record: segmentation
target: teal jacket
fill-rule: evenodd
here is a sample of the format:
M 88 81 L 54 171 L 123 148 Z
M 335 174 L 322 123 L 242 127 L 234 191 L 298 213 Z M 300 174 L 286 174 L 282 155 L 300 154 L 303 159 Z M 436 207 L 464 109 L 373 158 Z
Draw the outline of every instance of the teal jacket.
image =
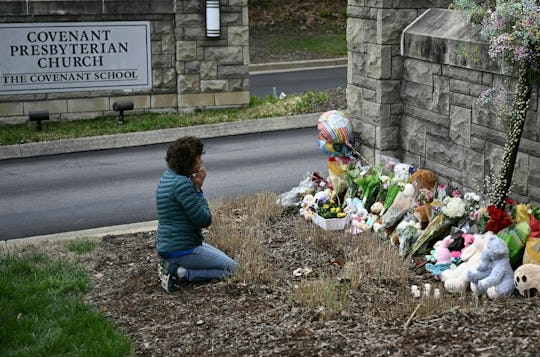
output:
M 172 253 L 187 250 L 202 245 L 204 238 L 202 228 L 208 227 L 212 221 L 212 216 L 207 202 L 202 193 L 198 193 L 191 179 L 185 176 L 177 174 L 173 169 L 167 169 L 160 178 L 156 193 L 156 199 L 158 218 L 157 241 L 157 249 L 158 253 Z

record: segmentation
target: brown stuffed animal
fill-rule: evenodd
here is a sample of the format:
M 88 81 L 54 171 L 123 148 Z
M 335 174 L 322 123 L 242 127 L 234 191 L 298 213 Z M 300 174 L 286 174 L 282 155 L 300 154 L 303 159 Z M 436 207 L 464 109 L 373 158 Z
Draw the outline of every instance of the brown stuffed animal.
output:
M 417 192 L 421 189 L 426 189 L 433 190 L 435 186 L 438 181 L 437 176 L 431 171 L 427 169 L 419 169 L 412 174 L 409 181 L 415 188 Z
M 425 229 L 431 219 L 432 213 L 431 203 L 429 202 L 423 205 L 416 207 L 414 211 L 413 215 L 421 225 L 422 229 Z

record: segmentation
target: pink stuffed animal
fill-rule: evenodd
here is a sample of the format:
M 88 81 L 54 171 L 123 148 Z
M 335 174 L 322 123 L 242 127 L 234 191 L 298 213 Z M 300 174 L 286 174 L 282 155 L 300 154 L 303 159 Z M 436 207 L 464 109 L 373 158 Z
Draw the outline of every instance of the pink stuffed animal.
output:
M 450 244 L 454 242 L 454 240 L 450 237 L 452 236 L 447 236 L 442 240 L 440 244 L 436 249 L 435 256 L 436 260 L 436 264 L 450 264 L 452 256 L 448 247 Z

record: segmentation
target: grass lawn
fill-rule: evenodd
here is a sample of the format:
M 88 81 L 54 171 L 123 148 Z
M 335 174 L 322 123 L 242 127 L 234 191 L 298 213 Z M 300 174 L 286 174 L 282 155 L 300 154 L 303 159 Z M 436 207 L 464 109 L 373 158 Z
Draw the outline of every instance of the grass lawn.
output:
M 323 92 L 308 92 L 301 95 L 291 95 L 282 100 L 269 96 L 263 98 L 255 96 L 251 96 L 249 106 L 244 108 L 228 109 L 217 109 L 197 110 L 192 113 L 155 113 L 127 114 L 123 125 L 118 125 L 116 116 L 101 117 L 69 121 L 51 121 L 43 124 L 43 131 L 38 132 L 31 124 L 8 124 L 0 123 L 0 145 L 11 145 L 30 142 L 49 141 L 64 139 L 106 135 L 153 130 L 247 120 L 301 114 L 313 112 L 313 107 L 329 102 L 329 96 Z
M 83 298 L 90 288 L 90 278 L 82 267 L 66 261 L 49 259 L 45 253 L 30 249 L 16 255 L 0 255 L 0 334 L 0 356 L 49 356 L 53 355 L 72 356 L 117 356 L 128 355 L 131 350 L 131 342 L 114 328 L 110 322 L 94 308 L 85 304 Z M 82 249 L 77 245 L 75 251 Z
M 271 36 L 269 39 L 268 47 L 276 51 L 282 52 L 293 51 L 301 51 L 326 54 L 336 56 L 347 56 L 347 52 L 346 33 L 341 33 L 339 34 L 329 34 L 312 37 L 308 37 L 300 35 L 296 36 L 288 36 L 284 37 L 280 36 Z

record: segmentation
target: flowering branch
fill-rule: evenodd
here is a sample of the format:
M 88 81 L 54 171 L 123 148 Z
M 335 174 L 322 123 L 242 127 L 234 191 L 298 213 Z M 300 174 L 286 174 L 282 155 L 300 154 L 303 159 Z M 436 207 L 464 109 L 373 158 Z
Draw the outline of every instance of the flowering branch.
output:
M 502 89 L 490 89 L 481 95 L 481 100 L 486 103 L 491 99 L 497 110 L 498 118 L 508 121 L 505 146 L 502 165 L 499 173 L 492 184 L 487 187 L 487 194 L 496 208 L 503 209 L 511 186 L 514 168 L 531 96 L 531 90 L 538 79 L 536 75 L 540 69 L 540 0 L 512 0 L 498 1 L 492 5 L 488 2 L 483 6 L 472 0 L 455 0 L 452 7 L 468 14 L 471 22 L 475 24 L 481 24 L 481 36 L 490 42 L 488 54 L 494 60 L 498 61 L 503 73 L 508 73 L 516 76 L 518 80 L 515 98 L 510 108 L 506 102 L 507 94 Z

